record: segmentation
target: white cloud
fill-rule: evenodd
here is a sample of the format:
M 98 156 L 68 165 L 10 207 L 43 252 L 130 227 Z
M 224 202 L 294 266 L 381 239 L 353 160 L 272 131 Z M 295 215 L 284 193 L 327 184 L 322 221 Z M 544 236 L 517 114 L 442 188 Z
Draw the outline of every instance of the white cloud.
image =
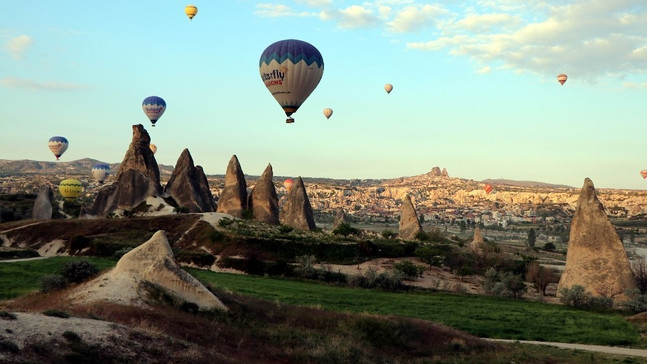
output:
M 388 28 L 392 31 L 398 33 L 417 31 L 435 24 L 436 19 L 439 15 L 448 13 L 448 11 L 439 5 L 428 5 L 416 6 L 408 6 L 398 12 L 393 21 L 387 23 Z
M 324 20 L 336 20 L 340 28 L 346 29 L 375 27 L 379 25 L 380 21 L 379 17 L 375 15 L 374 11 L 363 6 L 355 5 L 339 10 L 326 10 L 321 12 L 320 17 Z
M 316 7 L 320 8 L 325 7 L 332 5 L 332 0 L 297 0 L 297 3 L 302 3 L 308 6 L 312 7 Z
M 490 66 L 486 66 L 481 68 L 476 72 L 479 74 L 487 74 L 492 72 L 492 70 Z
M 290 7 L 282 4 L 276 4 L 265 3 L 261 4 L 257 4 L 256 7 L 255 14 L 260 16 L 269 18 L 276 17 L 297 17 L 316 16 L 316 14 L 304 11 L 299 12 L 295 11 Z
M 0 84 L 7 87 L 14 88 L 23 88 L 35 90 L 58 91 L 73 91 L 82 90 L 90 88 L 90 87 L 86 85 L 66 83 L 55 81 L 48 81 L 44 82 L 36 81 L 25 79 L 8 77 L 0 80 Z
M 20 35 L 9 40 L 6 44 L 6 48 L 9 54 L 16 60 L 22 60 L 24 53 L 34 44 L 32 37 L 25 35 Z
M 474 32 L 486 32 L 498 27 L 508 28 L 520 23 L 521 19 L 512 15 L 498 13 L 500 14 L 472 14 L 468 15 L 456 23 L 456 26 Z
M 630 82 L 624 82 L 623 85 L 624 88 L 641 90 L 646 89 L 647 89 L 647 82 L 638 83 Z

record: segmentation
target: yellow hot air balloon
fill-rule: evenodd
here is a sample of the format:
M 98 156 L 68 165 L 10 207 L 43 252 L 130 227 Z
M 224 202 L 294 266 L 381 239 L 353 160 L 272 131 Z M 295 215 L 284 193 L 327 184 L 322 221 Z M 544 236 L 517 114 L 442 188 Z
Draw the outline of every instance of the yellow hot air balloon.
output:
M 66 201 L 73 202 L 76 198 L 80 196 L 80 195 L 83 190 L 83 186 L 79 180 L 73 179 L 66 179 L 61 181 L 59 185 L 59 191 Z
M 393 88 L 392 84 L 386 84 L 384 87 L 385 91 L 388 93 L 390 93 L 393 89 Z
M 157 149 L 156 145 L 154 144 L 149 144 L 149 147 L 150 149 L 153 153 L 154 154 L 156 153 Z
M 196 14 L 197 14 L 198 10 L 196 6 L 192 5 L 187 5 L 185 8 L 185 13 L 188 17 L 191 21 Z
M 323 111 L 324 116 L 328 119 L 332 116 L 333 112 L 334 111 L 330 108 L 325 108 Z

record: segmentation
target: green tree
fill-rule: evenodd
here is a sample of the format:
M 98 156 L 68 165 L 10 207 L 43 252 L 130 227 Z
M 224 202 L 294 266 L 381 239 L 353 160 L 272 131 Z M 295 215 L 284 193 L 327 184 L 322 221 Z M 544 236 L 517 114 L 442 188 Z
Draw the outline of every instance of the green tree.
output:
M 536 238 L 536 233 L 534 229 L 535 228 L 531 228 L 528 233 L 528 246 L 532 248 L 536 247 L 535 246 Z

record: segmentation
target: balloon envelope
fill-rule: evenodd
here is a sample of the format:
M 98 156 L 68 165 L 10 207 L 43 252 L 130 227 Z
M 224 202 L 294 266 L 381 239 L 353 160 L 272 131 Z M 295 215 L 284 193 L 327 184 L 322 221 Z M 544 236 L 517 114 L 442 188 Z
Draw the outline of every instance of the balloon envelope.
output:
M 567 81 L 568 76 L 565 74 L 559 74 L 557 77 L 558 82 L 562 85 Z
M 59 191 L 64 198 L 68 201 L 73 201 L 80 195 L 83 190 L 83 186 L 82 186 L 81 182 L 75 179 L 66 179 L 61 181 L 59 185 Z
M 191 20 L 197 14 L 198 10 L 196 6 L 192 5 L 187 5 L 185 8 L 185 13 L 188 17 Z
M 60 136 L 54 136 L 49 139 L 48 144 L 50 150 L 55 156 L 58 161 L 59 157 L 68 149 L 69 144 L 68 140 L 64 137 Z
M 488 184 L 484 186 L 484 191 L 485 189 L 486 194 L 490 194 L 491 190 L 492 192 L 493 186 Z
M 99 183 L 103 183 L 108 176 L 109 176 L 110 168 L 108 164 L 104 163 L 98 163 L 93 166 L 91 171 L 92 175 Z
M 304 41 L 293 39 L 288 39 L 276 42 L 270 45 L 262 52 L 259 62 L 259 70 L 261 78 L 267 88 L 282 108 L 289 118 L 301 106 L 316 87 L 322 78 L 324 68 L 323 59 L 319 51 L 312 45 Z
M 333 112 L 334 111 L 330 108 L 325 108 L 323 111 L 324 116 L 328 119 L 332 116 Z
M 160 97 L 156 96 L 149 96 L 143 100 L 142 104 L 142 108 L 144 112 L 154 126 L 157 121 L 163 114 L 166 108 L 166 104 L 164 100 Z
M 644 179 L 647 178 L 647 170 L 641 170 L 640 173 L 641 175 Z
M 388 93 L 389 93 L 393 90 L 393 86 L 390 84 L 386 84 L 384 87 L 385 91 Z
M 156 145 L 154 144 L 150 144 L 149 147 L 153 153 L 154 154 L 156 153 L 157 149 Z
M 294 181 L 291 179 L 289 178 L 284 181 L 284 186 L 287 190 L 289 192 L 291 191 Z

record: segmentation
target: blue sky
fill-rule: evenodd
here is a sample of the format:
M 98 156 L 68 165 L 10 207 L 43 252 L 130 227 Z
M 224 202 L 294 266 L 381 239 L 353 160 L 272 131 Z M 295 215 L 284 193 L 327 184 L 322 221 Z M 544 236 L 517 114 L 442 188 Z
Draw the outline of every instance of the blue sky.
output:
M 423 174 L 435 166 L 446 167 L 451 176 L 473 179 L 498 178 L 541 181 L 579 186 L 589 176 L 598 187 L 644 189 L 647 182 L 638 173 L 647 166 L 647 4 L 642 0 L 520 1 L 516 0 L 438 1 L 395 0 L 359 1 L 309 0 L 271 2 L 238 0 L 194 2 L 200 11 L 191 22 L 182 12 L 186 3 L 175 1 L 0 1 L 0 159 L 55 160 L 46 145 L 52 135 L 65 135 L 71 143 L 62 161 L 89 157 L 112 163 L 122 159 L 131 138 L 131 124 L 144 124 L 158 148 L 157 162 L 173 165 L 185 147 L 208 174 L 223 174 L 231 155 L 237 155 L 246 174 L 260 175 L 268 162 L 273 164 L 275 175 L 344 178 L 387 178 Z M 321 83 L 295 115 L 296 123 L 287 125 L 282 110 L 264 86 L 258 72 L 259 55 L 270 43 L 289 38 L 303 39 L 319 49 L 326 65 Z M 141 109 L 141 100 L 150 95 L 163 96 L 168 106 L 154 129 Z M 569 79 L 563 87 L 555 80 L 558 73 L 568 73 Z M 328 121 L 321 112 L 328 106 L 335 112 Z M 390 95 L 383 90 L 386 82 L 395 85 Z

